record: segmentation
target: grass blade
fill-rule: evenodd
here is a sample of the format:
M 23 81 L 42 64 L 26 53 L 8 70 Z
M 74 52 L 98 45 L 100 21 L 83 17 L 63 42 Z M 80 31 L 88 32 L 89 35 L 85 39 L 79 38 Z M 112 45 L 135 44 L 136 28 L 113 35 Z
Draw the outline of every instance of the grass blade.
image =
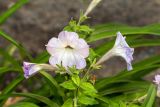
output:
M 12 93 L 14 94 L 2 95 L 1 94 L 0 99 L 4 99 L 5 97 L 5 99 L 11 96 L 14 96 L 12 97 L 17 96 L 27 97 L 30 98 L 35 99 L 42 102 L 50 107 L 60 107 L 58 104 L 52 101 L 46 97 L 36 94 L 28 93 Z
M 10 36 L 1 30 L 0 31 L 0 36 L 1 36 L 8 41 L 14 45 L 18 48 L 22 56 L 26 56 L 24 55 L 28 56 L 29 59 L 32 60 L 32 57 L 31 56 L 27 51 L 21 44 L 17 42 Z
M 0 16 L 0 26 L 2 24 L 13 14 L 21 7 L 25 4 L 29 2 L 28 0 L 20 0 L 17 2 L 5 12 L 1 15 Z
M 112 37 L 117 35 L 115 34 L 119 31 L 124 35 L 142 35 L 144 34 L 155 35 L 159 36 L 160 34 L 160 24 L 155 24 L 149 25 L 142 27 L 133 27 L 125 25 L 119 24 L 113 24 L 111 28 L 111 25 L 110 28 L 106 27 L 107 25 L 106 23 L 106 26 L 104 25 L 103 24 L 101 28 L 99 24 L 99 26 L 97 30 L 95 26 L 95 31 L 93 33 L 88 39 L 87 41 L 90 42 L 92 42 L 106 38 Z
M 147 97 L 144 102 L 142 106 L 143 107 L 152 107 L 154 102 L 155 102 L 156 92 L 156 87 L 152 84 L 149 89 L 147 93 Z

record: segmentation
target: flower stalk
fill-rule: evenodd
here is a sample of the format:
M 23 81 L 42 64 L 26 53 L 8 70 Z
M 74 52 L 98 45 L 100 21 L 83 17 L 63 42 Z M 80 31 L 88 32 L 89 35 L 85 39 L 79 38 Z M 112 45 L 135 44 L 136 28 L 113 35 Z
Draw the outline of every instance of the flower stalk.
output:
M 73 101 L 74 103 L 74 107 L 78 107 L 78 94 L 77 96 L 78 92 L 78 88 L 77 88 L 74 93 L 74 97 Z

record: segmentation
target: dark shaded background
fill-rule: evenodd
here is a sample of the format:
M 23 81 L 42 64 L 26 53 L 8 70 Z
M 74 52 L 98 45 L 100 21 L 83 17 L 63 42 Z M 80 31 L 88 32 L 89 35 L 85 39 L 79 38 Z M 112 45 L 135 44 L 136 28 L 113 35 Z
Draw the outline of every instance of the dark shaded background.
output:
M 33 53 L 36 54 L 41 52 L 45 49 L 45 45 L 51 37 L 59 35 L 58 34 L 69 21 L 72 17 L 78 19 L 80 10 L 86 7 L 89 2 L 88 0 L 34 0 L 30 0 L 30 2 L 15 13 L 6 23 L 1 26 L 5 31 L 18 41 L 22 43 L 26 47 Z M 118 22 L 133 25 L 143 26 L 148 24 L 160 22 L 160 0 L 103 0 L 92 12 L 92 13 L 88 15 L 92 18 L 87 22 L 89 25 L 93 25 L 111 22 Z M 99 72 L 99 74 L 107 73 L 106 75 L 109 73 L 114 74 L 114 72 L 126 67 L 124 60 L 116 57 L 111 59 L 107 61 L 103 71 Z M 151 47 L 149 48 L 139 48 L 135 50 L 134 59 L 135 57 L 134 63 L 138 60 L 142 59 L 154 54 L 160 54 L 160 47 Z M 17 0 L 0 0 L 0 14 L 4 11 Z M 6 46 L 7 42 L 0 37 L 0 45 Z

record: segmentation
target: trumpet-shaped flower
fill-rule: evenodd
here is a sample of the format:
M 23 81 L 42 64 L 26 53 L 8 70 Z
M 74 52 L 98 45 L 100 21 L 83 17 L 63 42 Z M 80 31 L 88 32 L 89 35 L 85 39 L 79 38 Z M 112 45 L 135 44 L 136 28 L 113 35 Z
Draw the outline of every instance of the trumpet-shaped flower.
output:
M 97 63 L 98 64 L 100 64 L 112 57 L 115 56 L 120 56 L 125 59 L 125 60 L 127 63 L 127 68 L 128 70 L 132 70 L 133 69 L 131 63 L 132 59 L 133 61 L 133 55 L 132 57 L 134 50 L 134 49 L 129 47 L 129 46 L 125 40 L 125 36 L 124 38 L 120 32 L 118 32 L 117 35 L 117 37 L 114 45 L 112 49 L 107 52 Z
M 160 97 L 160 75 L 156 75 L 155 78 L 156 79 L 152 81 L 157 85 L 157 96 Z
M 101 0 L 92 0 L 87 9 L 84 15 L 85 16 L 87 16 L 97 5 Z
M 38 64 L 26 62 L 23 62 L 23 66 L 24 76 L 26 78 L 28 78 L 33 75 L 37 73 L 38 71 L 43 70 L 55 70 L 55 67 L 52 66 L 47 64 Z
M 46 46 L 47 51 L 48 51 L 51 56 L 49 60 L 49 63 L 54 66 L 56 66 L 56 64 L 62 64 L 65 68 L 69 67 L 76 66 L 77 69 L 81 69 L 85 67 L 86 65 L 86 63 L 85 58 L 88 57 L 89 53 L 89 47 L 85 40 L 80 38 L 79 38 L 78 34 L 74 32 L 62 31 L 58 36 L 58 38 L 52 37 L 54 38 L 51 38 Z

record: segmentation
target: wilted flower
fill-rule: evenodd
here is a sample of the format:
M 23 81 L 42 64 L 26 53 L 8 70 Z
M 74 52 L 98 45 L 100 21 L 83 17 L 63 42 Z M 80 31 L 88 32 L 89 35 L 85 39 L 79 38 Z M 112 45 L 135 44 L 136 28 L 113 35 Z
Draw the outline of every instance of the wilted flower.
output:
M 157 85 L 157 96 L 160 97 L 160 75 L 156 75 L 155 78 L 156 79 L 152 81 Z
M 26 78 L 28 78 L 36 73 L 41 70 L 55 70 L 55 67 L 52 66 L 47 64 L 38 64 L 26 62 L 23 62 L 23 66 L 24 76 Z
M 116 41 L 112 49 L 107 52 L 97 63 L 98 64 L 100 64 L 112 57 L 115 56 L 120 56 L 125 59 L 125 60 L 127 63 L 127 68 L 128 70 L 132 70 L 133 69 L 131 63 L 132 59 L 133 61 L 133 55 L 132 57 L 134 50 L 134 49 L 129 47 L 129 46 L 125 40 L 125 36 L 124 38 L 120 32 L 118 32 L 117 35 Z
M 85 67 L 86 65 L 86 63 L 85 58 L 88 57 L 89 53 L 89 47 L 84 39 L 79 38 L 78 34 L 74 32 L 62 31 L 58 36 L 58 38 L 53 37 L 53 38 L 49 40 L 48 44 L 46 46 L 47 50 L 51 56 L 49 60 L 49 63 L 54 66 L 56 66 L 56 64 L 62 64 L 65 68 L 69 67 L 76 66 L 77 69 L 81 69 Z

